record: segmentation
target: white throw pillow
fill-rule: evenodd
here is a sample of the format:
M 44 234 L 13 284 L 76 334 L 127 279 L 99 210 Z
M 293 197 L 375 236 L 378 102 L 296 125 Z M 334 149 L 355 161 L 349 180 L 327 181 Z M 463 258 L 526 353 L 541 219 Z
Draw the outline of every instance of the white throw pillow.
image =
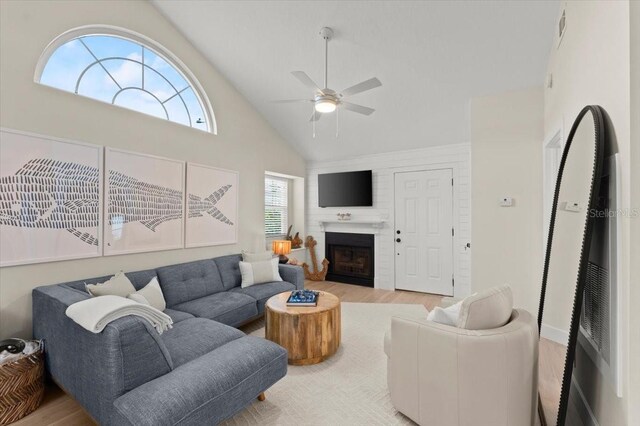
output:
M 498 328 L 504 326 L 509 320 L 512 314 L 513 306 L 513 298 L 511 290 L 509 286 L 500 286 L 491 288 L 480 292 L 463 300 L 457 325 L 460 328 L 475 330 L 482 330 Z
M 274 258 L 270 260 L 254 262 L 246 262 L 242 261 L 238 263 L 242 278 L 241 287 L 244 288 L 252 285 L 276 281 L 282 281 L 279 272 L 279 258 Z
M 137 302 L 151 306 L 161 311 L 164 311 L 166 307 L 166 303 L 160 286 L 157 277 L 154 277 L 146 286 L 139 290 L 126 296 L 126 297 Z
M 94 297 L 108 295 L 114 295 L 124 297 L 136 291 L 134 286 L 122 271 L 121 271 L 105 282 L 94 284 L 85 284 L 85 287 L 88 293 Z
M 273 259 L 274 257 L 273 253 L 269 251 L 266 251 L 258 253 L 252 253 L 242 251 L 243 262 L 254 262 L 265 261 Z
M 427 315 L 427 320 L 439 323 L 456 327 L 458 322 L 459 313 L 463 302 L 461 301 L 446 308 L 436 307 Z

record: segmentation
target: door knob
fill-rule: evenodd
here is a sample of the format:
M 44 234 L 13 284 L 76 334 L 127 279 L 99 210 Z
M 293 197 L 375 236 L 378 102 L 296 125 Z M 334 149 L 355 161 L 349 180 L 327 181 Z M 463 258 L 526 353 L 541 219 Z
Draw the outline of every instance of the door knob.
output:
M 398 237 L 396 240 L 397 243 L 400 243 L 401 241 L 400 237 L 399 239 Z
M 399 230 L 397 230 L 396 233 L 399 234 L 402 232 Z

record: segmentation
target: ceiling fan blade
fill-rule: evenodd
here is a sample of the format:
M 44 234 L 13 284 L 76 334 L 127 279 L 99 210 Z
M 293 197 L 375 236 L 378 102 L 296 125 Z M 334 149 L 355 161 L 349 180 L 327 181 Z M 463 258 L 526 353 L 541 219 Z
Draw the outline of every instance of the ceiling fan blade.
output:
M 270 102 L 275 103 L 291 103 L 308 102 L 312 102 L 312 100 L 308 99 L 290 99 L 288 100 L 274 100 Z
M 342 96 L 347 97 L 345 96 L 350 96 L 372 89 L 380 86 L 383 84 L 375 77 L 357 84 L 345 89 L 341 92 Z
M 322 92 L 322 91 L 318 86 L 305 72 L 301 71 L 293 71 L 292 74 L 295 77 L 304 85 L 316 91 Z
M 316 121 L 318 121 L 321 117 L 322 115 L 323 114 L 317 111 L 314 111 L 314 112 L 311 117 L 309 121 L 311 122 Z
M 348 102 L 342 101 L 340 103 L 341 107 L 342 106 L 346 109 L 351 111 L 365 115 L 371 115 L 375 110 L 375 109 Z

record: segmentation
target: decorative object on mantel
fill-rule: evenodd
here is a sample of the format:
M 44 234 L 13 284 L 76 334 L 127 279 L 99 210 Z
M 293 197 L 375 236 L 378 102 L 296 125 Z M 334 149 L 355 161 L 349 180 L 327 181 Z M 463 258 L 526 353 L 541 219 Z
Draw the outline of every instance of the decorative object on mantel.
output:
M 36 410 L 41 404 L 44 394 L 44 358 L 43 345 L 39 340 L 25 343 L 19 356 L 0 364 L 0 425 L 6 425 L 12 423 Z M 3 341 L 5 343 L 15 347 L 15 343 Z
M 341 221 L 347 221 L 351 220 L 351 213 L 337 213 L 338 220 Z
M 322 262 L 323 269 L 319 271 L 318 268 L 318 264 L 315 249 L 317 242 L 312 236 L 307 236 L 305 243 L 305 247 L 309 250 L 312 262 L 313 271 L 309 271 L 309 266 L 306 262 L 302 264 L 303 270 L 304 270 L 305 278 L 314 281 L 324 281 L 328 271 L 329 262 L 325 257 Z
M 289 260 L 286 255 L 287 254 L 291 253 L 291 241 L 285 240 L 274 240 L 272 243 L 272 247 L 273 253 L 279 255 L 279 262 L 282 264 L 286 264 Z

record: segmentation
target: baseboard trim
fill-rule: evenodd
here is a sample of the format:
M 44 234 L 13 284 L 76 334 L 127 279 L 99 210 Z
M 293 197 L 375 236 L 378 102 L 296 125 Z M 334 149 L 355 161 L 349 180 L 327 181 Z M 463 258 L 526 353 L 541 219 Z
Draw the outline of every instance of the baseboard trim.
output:
M 541 329 L 541 337 L 548 339 L 555 342 L 566 346 L 568 344 L 569 336 L 568 332 L 552 326 L 546 324 L 542 324 Z

